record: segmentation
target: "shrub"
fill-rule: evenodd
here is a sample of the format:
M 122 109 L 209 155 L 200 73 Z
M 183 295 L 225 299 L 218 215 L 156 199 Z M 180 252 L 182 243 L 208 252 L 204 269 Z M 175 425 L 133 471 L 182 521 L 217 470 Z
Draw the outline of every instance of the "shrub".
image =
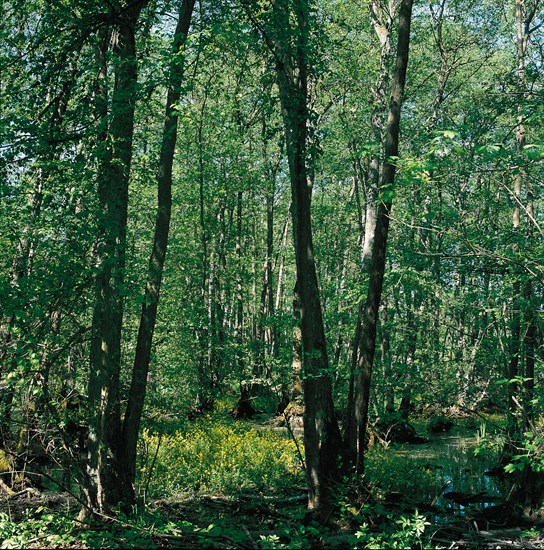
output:
M 207 493 L 237 494 L 244 491 L 283 492 L 297 483 L 302 471 L 295 443 L 281 434 L 265 429 L 257 430 L 243 423 L 218 423 L 217 419 L 204 418 L 173 434 L 163 437 L 147 432 L 143 434 L 144 443 L 150 450 L 151 456 L 158 447 L 155 471 L 151 473 L 152 459 L 147 460 L 140 472 L 143 481 L 151 475 L 149 486 L 151 494 L 155 496 L 166 496 L 173 493 L 192 491 Z
M 381 526 L 383 530 L 378 533 L 373 533 L 369 528 L 368 524 L 363 523 L 355 535 L 356 546 L 369 549 L 396 548 L 400 549 L 429 547 L 424 540 L 424 534 L 427 527 L 432 524 L 427 519 L 425 515 L 421 514 L 416 510 L 412 516 L 400 516 L 400 518 L 395 520 L 391 514 L 388 518 L 388 522 Z

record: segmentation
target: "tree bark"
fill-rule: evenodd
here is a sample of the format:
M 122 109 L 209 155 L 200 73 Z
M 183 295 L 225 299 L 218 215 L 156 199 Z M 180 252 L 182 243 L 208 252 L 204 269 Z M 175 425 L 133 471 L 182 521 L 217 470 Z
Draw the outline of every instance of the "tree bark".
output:
M 106 61 L 107 51 L 111 43 L 115 65 L 115 76 L 111 107 L 111 118 L 102 153 L 98 176 L 99 213 L 98 220 L 98 240 L 96 258 L 95 299 L 93 315 L 88 394 L 89 428 L 87 474 L 84 490 L 89 508 L 104 513 L 131 495 L 123 494 L 125 473 L 119 460 L 121 435 L 120 408 L 120 379 L 121 339 L 124 299 L 124 280 L 129 177 L 133 150 L 132 146 L 137 78 L 135 27 L 146 0 L 140 0 L 128 6 L 110 4 L 111 18 L 115 23 L 112 33 L 105 33 L 100 54 L 103 61 L 100 78 L 103 91 L 107 87 Z M 104 96 L 104 107 L 108 104 Z
M 180 9 L 178 21 L 175 32 L 172 51 L 173 59 L 170 70 L 164 126 L 157 178 L 158 203 L 152 252 L 149 261 L 147 278 L 143 301 L 130 389 L 123 427 L 123 467 L 128 474 L 125 481 L 129 484 L 123 492 L 134 497 L 134 485 L 136 473 L 136 456 L 138 435 L 145 398 L 153 337 L 156 322 L 160 291 L 167 249 L 170 224 L 172 200 L 172 168 L 175 151 L 179 117 L 178 112 L 178 104 L 181 94 L 184 70 L 182 53 L 189 29 L 195 0 L 183 0 Z
M 372 108 L 370 118 L 371 122 L 372 140 L 382 148 L 385 121 L 384 114 L 387 109 L 386 91 L 390 80 L 390 73 L 389 64 L 391 52 L 391 30 L 395 15 L 395 0 L 390 0 L 388 8 L 376 0 L 372 0 L 369 4 L 370 19 L 380 43 L 380 64 L 376 81 L 371 91 L 372 101 Z M 377 150 L 369 160 L 366 179 L 363 176 L 359 158 L 354 161 L 354 172 L 355 192 L 357 203 L 360 223 L 362 244 L 361 249 L 361 270 L 364 275 L 368 275 L 370 271 L 372 252 L 374 244 L 377 219 L 380 179 L 383 169 L 383 157 Z M 347 412 L 344 430 L 344 439 L 351 459 L 355 461 L 357 444 L 357 426 L 354 412 L 355 408 L 355 375 L 359 358 L 360 339 L 362 332 L 363 302 L 358 305 L 350 368 Z M 364 188 L 364 222 L 363 222 L 361 202 L 359 196 L 359 183 Z M 353 142 L 352 149 L 354 153 L 357 148 Z
M 296 288 L 301 304 L 301 324 L 303 348 L 303 388 L 305 405 L 304 418 L 304 438 L 309 497 L 308 509 L 320 522 L 326 522 L 334 508 L 332 488 L 339 475 L 338 455 L 341 449 L 341 440 L 332 397 L 332 385 L 329 367 L 315 261 L 313 251 L 311 219 L 311 182 L 309 176 L 311 169 L 308 165 L 311 156 L 308 150 L 309 139 L 308 78 L 309 62 L 308 58 L 309 8 L 307 1 L 299 0 L 290 5 L 289 0 L 276 0 L 273 6 L 276 70 L 285 131 L 292 195 L 291 211 L 293 224 L 297 277 Z M 291 9 L 296 25 L 295 29 L 290 22 Z M 290 42 L 294 36 L 294 47 Z
M 211 327 L 209 321 L 209 292 L 211 272 L 211 255 L 208 249 L 209 235 L 205 220 L 206 212 L 206 205 L 205 186 L 206 182 L 204 160 L 204 149 L 205 145 L 203 132 L 204 118 L 208 97 L 208 90 L 206 86 L 204 96 L 200 111 L 200 117 L 198 129 L 198 152 L 199 196 L 199 213 L 201 245 L 201 277 L 200 326 L 196 330 L 197 337 L 200 341 L 198 376 L 199 388 L 196 400 L 197 408 L 205 409 L 212 403 L 213 399 L 209 377 L 209 352 Z
M 364 454 L 366 447 L 366 432 L 368 421 L 368 415 L 371 379 L 376 343 L 376 333 L 385 269 L 385 262 L 393 189 L 396 167 L 393 160 L 398 156 L 399 132 L 401 108 L 405 84 L 409 52 L 412 0 L 403 0 L 399 11 L 399 27 L 395 69 L 386 131 L 385 160 L 380 185 L 380 201 L 378 207 L 374 240 L 370 262 L 369 287 L 363 310 L 359 355 L 355 380 L 354 397 L 354 410 L 356 425 L 355 467 L 358 474 L 364 471 Z
M 533 279 L 521 269 L 515 269 L 514 275 L 512 303 L 513 307 L 512 318 L 511 355 L 508 375 L 510 379 L 522 374 L 526 379 L 523 385 L 509 383 L 509 400 L 510 434 L 514 444 L 512 449 L 507 449 L 507 453 L 517 452 L 515 442 L 523 439 L 525 432 L 536 430 L 533 421 L 533 405 L 535 365 L 536 315 L 533 299 Z M 515 240 L 514 247 L 514 254 L 520 252 L 520 242 L 526 249 L 532 246 L 532 225 L 534 221 L 533 190 L 525 167 L 521 167 L 514 181 L 514 195 L 515 201 L 512 222 Z M 515 11 L 517 55 L 517 84 L 520 95 L 523 99 L 528 92 L 526 61 L 527 50 L 531 34 L 538 26 L 531 28 L 541 0 L 528 1 L 516 0 Z M 544 475 L 534 469 L 532 464 L 527 464 L 518 477 L 518 490 L 512 493 L 513 499 L 524 505 L 524 513 L 531 516 L 539 511 L 544 497 Z M 516 131 L 516 144 L 518 152 L 522 152 L 526 144 L 526 132 L 522 100 L 519 104 Z M 521 218 L 521 195 L 523 186 L 526 191 L 526 204 L 524 208 L 527 218 L 527 227 L 525 235 L 520 232 Z M 519 402 L 522 410 L 516 410 Z

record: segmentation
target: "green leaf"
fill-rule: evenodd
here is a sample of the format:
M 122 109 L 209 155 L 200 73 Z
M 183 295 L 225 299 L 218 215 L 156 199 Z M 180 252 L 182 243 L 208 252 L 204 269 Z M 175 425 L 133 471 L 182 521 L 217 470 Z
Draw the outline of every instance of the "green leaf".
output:
M 443 132 L 443 136 L 448 139 L 454 139 L 458 137 L 459 137 L 460 133 L 458 131 L 450 130 L 446 130 Z

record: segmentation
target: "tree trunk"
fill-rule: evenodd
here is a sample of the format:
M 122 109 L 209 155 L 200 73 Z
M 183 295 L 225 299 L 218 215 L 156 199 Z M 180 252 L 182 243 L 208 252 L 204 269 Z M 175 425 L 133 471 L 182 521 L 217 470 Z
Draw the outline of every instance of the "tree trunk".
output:
M 389 320 L 388 317 L 388 306 L 386 301 L 382 306 L 381 348 L 381 358 L 383 373 L 385 397 L 385 407 L 384 407 L 386 414 L 393 414 L 395 409 L 394 400 L 394 389 L 392 377 L 392 371 L 390 345 L 388 322 L 392 325 L 393 319 Z
M 208 319 L 209 315 L 209 294 L 211 265 L 210 254 L 208 250 L 209 234 L 206 224 L 206 205 L 205 186 L 206 182 L 204 160 L 204 149 L 205 145 L 203 132 L 204 118 L 208 96 L 208 89 L 206 88 L 200 112 L 200 117 L 198 129 L 198 168 L 199 190 L 199 212 L 201 247 L 201 276 L 200 327 L 196 329 L 197 337 L 200 341 L 198 375 L 198 384 L 199 388 L 196 400 L 198 409 L 205 409 L 214 401 L 209 380 L 209 357 L 210 333 L 211 327 Z
M 377 219 L 377 202 L 379 193 L 380 179 L 383 169 L 383 158 L 376 152 L 370 159 L 366 179 L 362 176 L 363 171 L 358 158 L 353 164 L 354 170 L 355 192 L 360 222 L 362 243 L 361 250 L 361 270 L 364 275 L 368 275 L 370 271 L 372 251 L 374 243 Z M 378 144 L 383 144 L 384 122 L 384 114 L 387 109 L 386 92 L 390 78 L 389 61 L 391 50 L 390 38 L 392 25 L 395 15 L 395 7 L 393 2 L 389 2 L 389 9 L 384 9 L 377 0 L 372 0 L 369 4 L 371 22 L 380 43 L 380 64 L 377 79 L 371 91 L 372 99 L 371 122 L 372 138 Z M 362 330 L 363 302 L 358 305 L 350 369 L 347 411 L 344 432 L 344 440 L 351 460 L 355 461 L 357 453 L 357 425 L 354 412 L 355 408 L 355 375 L 359 358 L 360 341 Z M 359 184 L 363 186 L 365 203 L 363 224 L 361 202 L 359 196 Z M 356 152 L 357 148 L 353 143 L 351 151 Z
M 98 192 L 100 207 L 98 219 L 98 240 L 96 257 L 95 301 L 93 315 L 88 395 L 89 427 L 87 476 L 84 489 L 89 507 L 100 512 L 107 512 L 122 500 L 130 499 L 132 495 L 123 493 L 127 472 L 123 470 L 120 460 L 121 425 L 120 418 L 120 381 L 121 337 L 124 301 L 124 280 L 129 177 L 131 164 L 137 73 L 135 26 L 146 0 L 141 0 L 128 7 L 112 6 L 111 18 L 115 21 L 115 32 L 103 37 L 101 54 L 102 60 L 101 85 L 104 91 L 107 85 L 106 58 L 111 41 L 115 63 L 115 77 L 111 108 L 111 117 L 98 174 Z M 103 106 L 108 105 L 105 96 Z
M 399 132 L 401 107 L 405 84 L 409 50 L 412 7 L 413 0 L 403 0 L 400 9 L 398 39 L 395 69 L 387 124 L 385 150 L 385 160 L 380 185 L 380 202 L 378 208 L 375 233 L 370 263 L 369 284 L 367 296 L 362 313 L 362 322 L 359 355 L 355 379 L 354 398 L 354 412 L 356 423 L 356 455 L 355 464 L 357 473 L 362 474 L 364 467 L 364 454 L 366 447 L 366 433 L 368 417 L 371 377 L 375 351 L 377 322 L 385 270 L 385 258 L 392 201 L 392 194 L 396 167 L 390 160 L 398 156 Z
M 170 71 L 165 118 L 157 178 L 158 202 L 153 245 L 148 267 L 148 272 L 141 314 L 131 383 L 123 428 L 123 467 L 128 474 L 125 480 L 129 484 L 122 493 L 133 496 L 136 471 L 136 457 L 138 434 L 145 397 L 153 337 L 156 321 L 160 290 L 167 248 L 171 214 L 172 196 L 172 169 L 176 143 L 178 124 L 178 107 L 183 79 L 183 59 L 181 55 L 188 33 L 195 0 L 184 0 L 181 5 L 173 45 L 173 59 Z
M 292 194 L 291 210 L 293 225 L 297 276 L 296 281 L 296 291 L 300 296 L 303 358 L 303 388 L 305 404 L 304 419 L 304 432 L 305 456 L 309 495 L 308 510 L 321 522 L 327 521 L 334 507 L 332 488 L 339 475 L 338 456 L 341 450 L 341 440 L 332 397 L 332 384 L 329 368 L 321 306 L 313 249 L 311 219 L 311 182 L 308 175 L 311 169 L 308 165 L 311 156 L 308 151 L 309 136 L 308 81 L 308 42 L 309 30 L 308 15 L 309 7 L 306 1 L 299 0 L 293 3 L 292 14 L 296 22 L 296 30 L 290 22 L 291 9 L 288 0 L 276 0 L 273 9 L 275 28 L 274 33 L 277 77 L 284 124 Z M 295 35 L 296 46 L 291 46 L 290 33 Z
M 523 439 L 525 431 L 536 432 L 533 421 L 532 400 L 534 392 L 536 325 L 536 314 L 533 299 L 533 281 L 530 275 L 519 269 L 514 270 L 512 328 L 512 338 L 509 377 L 524 375 L 526 380 L 522 386 L 510 383 L 509 401 L 510 431 L 514 444 L 513 448 L 506 451 L 516 452 L 515 442 Z M 520 250 L 520 244 L 528 250 L 532 245 L 532 225 L 535 219 L 532 187 L 525 167 L 521 167 L 514 181 L 514 191 L 513 228 L 515 235 L 514 254 Z M 527 50 L 531 34 L 538 26 L 531 28 L 539 6 L 539 0 L 528 2 L 524 0 L 516 0 L 515 12 L 517 47 L 517 83 L 520 97 L 524 98 L 528 91 L 526 61 Z M 513 499 L 524 506 L 524 513 L 529 516 L 538 513 L 544 499 L 544 477 L 542 472 L 534 470 L 532 464 L 526 464 L 517 481 L 519 490 L 512 493 Z M 518 117 L 516 129 L 516 144 L 518 151 L 522 152 L 526 144 L 525 116 L 522 101 L 518 105 Z M 527 218 L 527 229 L 524 237 L 520 231 L 521 217 L 521 193 L 524 186 L 526 190 L 526 204 L 524 208 Z

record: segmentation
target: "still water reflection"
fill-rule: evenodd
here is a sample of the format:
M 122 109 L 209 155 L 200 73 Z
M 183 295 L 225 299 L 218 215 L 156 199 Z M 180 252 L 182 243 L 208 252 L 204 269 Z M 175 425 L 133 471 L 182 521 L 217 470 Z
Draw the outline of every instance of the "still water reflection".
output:
M 484 451 L 475 456 L 477 440 L 475 437 L 445 434 L 431 437 L 427 443 L 416 445 L 404 445 L 397 452 L 400 456 L 404 455 L 417 462 L 424 468 L 435 472 L 437 483 L 437 488 L 443 487 L 442 494 L 435 503 L 448 509 L 463 511 L 464 506 L 446 497 L 449 493 L 451 497 L 456 493 L 471 495 L 482 493 L 490 497 L 487 501 L 483 498 L 477 505 L 483 507 L 491 505 L 504 494 L 504 488 L 497 478 L 484 475 L 487 471 L 495 465 L 495 457 Z M 437 495 L 441 492 L 438 488 Z

